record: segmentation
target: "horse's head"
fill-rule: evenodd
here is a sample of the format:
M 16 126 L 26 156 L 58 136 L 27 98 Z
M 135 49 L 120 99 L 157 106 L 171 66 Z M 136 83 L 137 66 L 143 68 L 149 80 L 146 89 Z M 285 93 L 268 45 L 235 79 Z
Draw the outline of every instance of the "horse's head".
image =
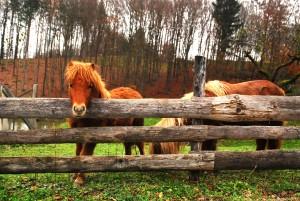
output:
M 68 90 L 69 96 L 71 100 L 72 106 L 72 112 L 75 117 L 82 117 L 86 114 L 87 108 L 92 98 L 109 98 L 109 92 L 106 90 L 105 85 L 100 76 L 95 69 L 97 65 L 90 63 L 86 63 L 75 61 L 71 61 L 68 65 L 66 69 L 65 76 L 69 86 Z

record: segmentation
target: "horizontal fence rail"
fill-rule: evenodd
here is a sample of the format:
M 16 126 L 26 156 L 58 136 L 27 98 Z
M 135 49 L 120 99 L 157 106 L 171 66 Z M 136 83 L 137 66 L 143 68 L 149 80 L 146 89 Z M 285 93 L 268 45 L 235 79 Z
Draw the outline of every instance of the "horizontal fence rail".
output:
M 22 131 L 0 131 L 0 144 L 39 144 L 62 143 L 91 142 L 97 143 L 116 142 L 161 142 L 184 141 L 188 142 L 195 141 L 201 141 L 209 139 L 271 139 L 300 139 L 300 127 L 265 126 L 214 126 L 201 125 L 197 126 L 167 127 L 97 127 L 62 129 L 45 129 Z
M 69 157 L 0 157 L 0 174 L 15 173 L 77 172 L 129 171 L 190 170 L 188 171 L 201 170 L 282 169 L 300 169 L 300 151 L 290 151 L 273 150 L 269 151 L 239 152 L 193 152 L 189 154 L 178 154 L 138 156 L 91 156 Z M 229 95 L 231 96 L 194 98 L 190 100 L 172 99 L 140 99 L 124 100 L 120 99 L 102 100 L 93 100 L 87 111 L 86 118 L 114 118 L 143 117 L 183 117 L 218 120 L 231 122 L 248 121 L 269 121 L 300 120 L 300 97 L 266 96 L 253 96 Z M 99 143 L 104 142 L 168 142 L 172 141 L 195 142 L 212 139 L 300 139 L 300 127 L 270 126 L 218 126 L 196 125 L 194 126 L 170 127 L 110 127 L 58 129 L 41 129 L 25 131 L 0 131 L 0 144 L 39 144 L 62 143 L 91 142 Z M 0 118 L 67 118 L 72 116 L 70 99 L 62 98 L 6 98 L 0 100 Z
M 127 100 L 121 99 L 99 100 L 93 100 L 89 108 L 85 117 L 92 118 L 116 118 L 139 117 L 184 117 L 230 121 L 266 121 L 273 120 L 298 120 L 300 117 L 300 97 L 294 96 L 255 96 L 233 95 L 218 97 L 201 97 L 190 100 L 172 99 L 135 99 Z M 17 118 L 21 117 L 36 118 L 66 118 L 72 116 L 70 100 L 65 98 L 37 98 L 33 99 L 27 98 L 6 98 L 0 100 L 0 118 Z
M 300 158 L 300 151 L 275 151 L 241 152 L 210 152 L 194 153 L 186 155 L 182 154 L 170 155 L 129 156 L 113 156 L 99 157 L 95 156 L 75 157 L 36 157 L 32 158 L 26 157 L 0 157 L 0 174 L 17 173 L 42 173 L 51 172 L 55 173 L 72 172 L 93 172 L 116 171 L 150 171 L 173 170 L 235 170 L 246 169 L 250 170 L 257 169 L 300 169 L 300 160 L 294 160 Z

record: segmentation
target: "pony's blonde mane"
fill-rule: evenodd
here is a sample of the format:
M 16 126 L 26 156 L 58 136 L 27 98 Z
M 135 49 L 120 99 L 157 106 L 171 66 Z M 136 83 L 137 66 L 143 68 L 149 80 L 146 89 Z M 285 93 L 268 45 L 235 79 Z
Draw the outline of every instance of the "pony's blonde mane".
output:
M 217 96 L 223 96 L 228 95 L 230 90 L 229 86 L 226 85 L 225 82 L 219 81 L 220 80 L 216 80 L 212 81 L 208 81 L 205 85 L 205 90 L 214 94 Z
M 101 95 L 101 98 L 110 98 L 111 96 L 108 90 L 106 89 L 105 84 L 102 80 L 101 76 L 98 73 L 94 68 L 92 63 L 88 63 L 76 61 L 71 61 L 67 66 L 65 73 L 65 79 L 69 84 L 72 83 L 76 76 L 77 75 L 78 75 L 88 83 L 93 85 Z
M 216 80 L 213 81 L 208 81 L 205 85 L 205 91 L 211 92 L 217 96 L 224 96 L 229 94 L 230 92 L 230 87 L 225 84 L 227 83 L 222 81 Z M 187 100 L 188 100 L 192 98 L 193 96 L 193 92 L 190 92 L 190 93 L 183 94 L 185 95 L 180 99 Z
M 218 80 L 213 80 L 215 81 L 210 81 L 205 84 L 205 90 L 210 92 L 216 95 L 217 96 L 224 96 L 228 94 L 229 94 L 229 90 L 230 90 L 228 86 L 224 84 L 226 82 L 222 82 Z M 155 126 L 167 127 L 174 126 L 180 126 L 184 125 L 183 118 L 162 118 Z M 193 95 L 193 92 L 190 92 L 190 93 L 183 94 L 185 95 L 180 99 L 184 100 L 187 100 L 192 99 Z

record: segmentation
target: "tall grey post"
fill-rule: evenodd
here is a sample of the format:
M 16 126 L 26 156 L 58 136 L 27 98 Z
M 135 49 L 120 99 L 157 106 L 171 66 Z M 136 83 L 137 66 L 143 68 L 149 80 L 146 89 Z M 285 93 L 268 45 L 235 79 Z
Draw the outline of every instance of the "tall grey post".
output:
M 205 96 L 205 90 L 206 70 L 206 58 L 202 56 L 195 56 L 194 71 L 194 75 L 193 79 L 194 83 L 193 88 L 194 96 L 197 97 Z M 191 151 L 194 152 L 201 151 L 201 147 L 202 143 L 200 142 L 191 142 Z M 191 171 L 190 176 L 190 180 L 193 181 L 198 181 L 199 179 L 199 171 Z M 192 119 L 192 124 L 195 125 L 199 125 L 203 124 L 203 121 L 199 119 Z
M 32 93 L 32 98 L 37 98 L 38 86 L 38 84 L 33 84 Z M 30 125 L 31 123 L 31 128 L 28 129 L 36 129 L 37 127 L 37 119 L 31 118 L 33 119 L 29 119 Z

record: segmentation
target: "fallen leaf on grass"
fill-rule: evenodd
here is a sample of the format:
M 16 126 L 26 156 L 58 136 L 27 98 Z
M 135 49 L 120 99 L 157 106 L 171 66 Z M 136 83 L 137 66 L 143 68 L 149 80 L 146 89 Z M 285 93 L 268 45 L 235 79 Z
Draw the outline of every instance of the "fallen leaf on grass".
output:
M 63 199 L 59 194 L 54 195 L 54 198 L 52 198 L 56 201 L 59 201 Z

